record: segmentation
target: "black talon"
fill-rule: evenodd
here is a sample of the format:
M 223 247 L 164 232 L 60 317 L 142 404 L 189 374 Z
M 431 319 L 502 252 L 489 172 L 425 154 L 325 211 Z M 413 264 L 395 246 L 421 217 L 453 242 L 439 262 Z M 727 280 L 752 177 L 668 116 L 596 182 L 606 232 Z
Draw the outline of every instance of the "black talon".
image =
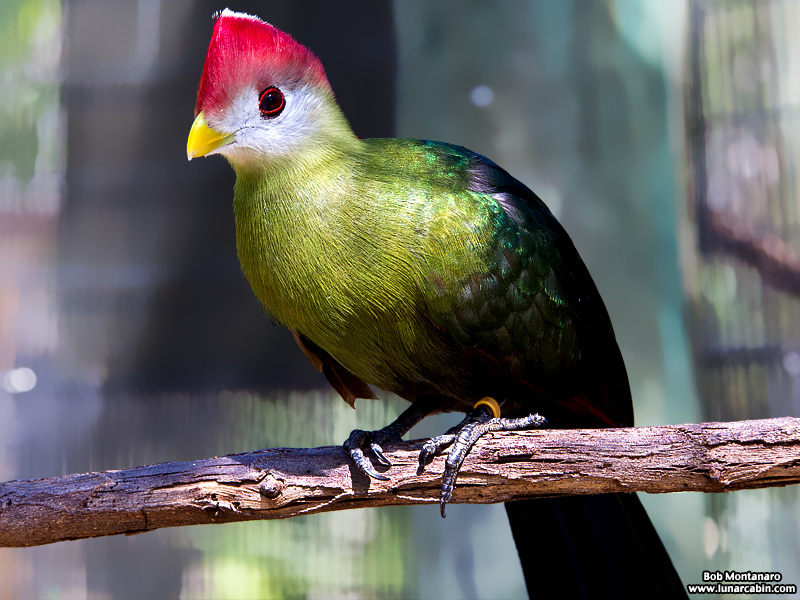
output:
M 389 477 L 384 476 L 375 470 L 363 452 L 362 448 L 375 432 L 367 432 L 360 430 L 353 430 L 347 440 L 344 442 L 343 447 L 347 450 L 355 464 L 367 475 L 374 479 L 385 481 L 389 481 Z
M 392 462 L 386 458 L 384 454 L 380 445 L 374 442 L 373 441 L 370 445 L 372 450 L 379 462 L 385 466 L 389 467 L 393 466 Z
M 455 439 L 455 435 L 451 434 L 444 434 L 430 439 L 425 443 L 418 457 L 419 467 L 419 472 L 422 472 L 427 465 L 431 462 L 439 451 L 444 448 L 453 443 Z

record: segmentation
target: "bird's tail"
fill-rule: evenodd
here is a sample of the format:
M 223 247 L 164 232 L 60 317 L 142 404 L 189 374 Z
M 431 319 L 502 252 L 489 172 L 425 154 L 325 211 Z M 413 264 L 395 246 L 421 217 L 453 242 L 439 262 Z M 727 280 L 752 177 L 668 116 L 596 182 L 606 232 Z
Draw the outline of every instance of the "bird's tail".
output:
M 536 499 L 510 502 L 505 505 L 522 565 L 530 598 L 688 598 L 686 591 L 659 537 L 636 494 L 614 494 Z

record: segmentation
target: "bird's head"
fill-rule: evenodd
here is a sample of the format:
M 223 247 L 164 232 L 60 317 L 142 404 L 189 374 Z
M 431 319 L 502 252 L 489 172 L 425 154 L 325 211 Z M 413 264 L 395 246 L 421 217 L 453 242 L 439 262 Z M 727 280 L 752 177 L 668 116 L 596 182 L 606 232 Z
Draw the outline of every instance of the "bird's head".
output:
M 187 144 L 188 159 L 218 153 L 223 154 L 234 166 L 263 165 L 283 159 L 325 153 L 337 135 L 353 135 L 336 102 L 322 65 L 317 57 L 287 34 L 253 16 L 226 9 L 215 15 L 214 28 L 199 86 L 194 120 Z

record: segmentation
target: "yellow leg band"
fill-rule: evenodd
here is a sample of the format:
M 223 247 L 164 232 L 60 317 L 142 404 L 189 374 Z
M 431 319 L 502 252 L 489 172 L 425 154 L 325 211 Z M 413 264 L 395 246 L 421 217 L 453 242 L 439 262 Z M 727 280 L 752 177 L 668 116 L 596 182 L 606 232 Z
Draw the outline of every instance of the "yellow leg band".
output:
M 499 418 L 501 415 L 501 411 L 500 406 L 497 401 L 493 398 L 487 396 L 482 398 L 475 404 L 473 408 L 477 408 L 482 405 L 488 406 L 491 410 L 494 418 Z

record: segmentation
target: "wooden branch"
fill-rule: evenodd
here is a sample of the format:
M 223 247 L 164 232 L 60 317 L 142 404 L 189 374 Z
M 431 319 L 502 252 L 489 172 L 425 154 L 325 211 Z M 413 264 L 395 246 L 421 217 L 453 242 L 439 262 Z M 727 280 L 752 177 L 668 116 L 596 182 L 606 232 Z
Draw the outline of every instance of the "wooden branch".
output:
M 725 212 L 707 209 L 709 229 L 715 245 L 735 256 L 740 260 L 756 269 L 764 280 L 774 287 L 795 294 L 800 293 L 800 257 L 791 244 L 783 241 L 780 236 L 774 233 L 757 233 L 752 224 L 744 219 Z
M 374 506 L 437 502 L 444 457 L 438 457 L 422 474 L 417 474 L 417 456 L 422 442 L 407 442 L 388 449 L 386 455 L 393 463 L 390 482 L 374 481 L 354 469 L 342 447 L 307 449 L 274 449 L 189 462 L 160 464 L 129 469 L 0 484 L 0 547 L 38 546 L 58 541 L 117 534 L 132 534 L 171 526 L 280 518 L 325 511 Z M 453 503 L 493 503 L 532 497 L 634 491 L 657 493 L 684 491 L 720 492 L 800 483 L 800 418 L 780 418 L 767 420 L 621 429 L 528 431 L 487 435 L 476 444 L 464 463 L 455 490 Z

